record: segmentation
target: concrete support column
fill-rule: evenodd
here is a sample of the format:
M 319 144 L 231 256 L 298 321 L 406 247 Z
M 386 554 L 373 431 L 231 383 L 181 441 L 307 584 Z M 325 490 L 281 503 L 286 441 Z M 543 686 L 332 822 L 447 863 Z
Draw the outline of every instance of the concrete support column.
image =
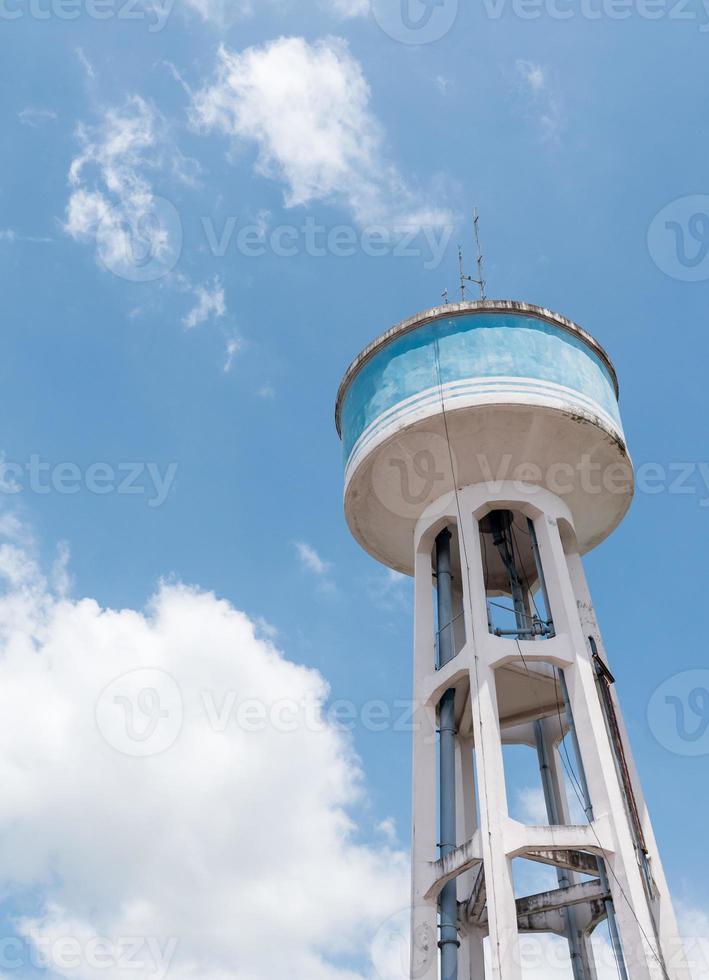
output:
M 521 980 L 521 974 L 516 905 L 512 875 L 512 864 L 506 853 L 505 830 L 509 815 L 497 697 L 495 672 L 486 653 L 489 638 L 483 567 L 477 523 L 473 518 L 472 507 L 463 512 L 465 547 L 469 568 L 465 571 L 469 591 L 468 602 L 472 639 L 469 671 L 473 730 L 476 758 L 481 840 L 486 885 L 491 975 L 496 980 Z
M 478 929 L 470 929 L 461 941 L 459 977 L 463 980 L 485 980 L 484 937 L 482 930 Z
M 474 772 L 473 745 L 472 739 L 459 737 L 457 751 L 458 784 L 457 789 L 458 824 L 462 840 L 467 841 L 472 839 L 478 827 Z M 459 980 L 485 980 L 483 942 L 482 930 L 472 928 L 460 936 L 459 965 Z M 460 901 L 465 901 L 471 893 L 478 868 L 462 873 L 458 880 L 458 893 Z
M 437 762 L 436 709 L 421 703 L 419 699 L 426 680 L 432 674 L 434 661 L 434 622 L 432 592 L 433 586 L 430 554 L 419 554 L 416 561 L 415 594 L 414 653 L 413 769 L 412 878 L 411 905 L 412 922 L 411 941 L 411 980 L 438 980 L 438 916 L 437 901 L 424 898 L 428 878 L 429 866 L 437 857 Z
M 517 919 L 511 860 L 507 857 L 505 843 L 505 827 L 508 817 L 508 808 L 501 739 L 497 709 L 495 675 L 486 665 L 477 662 L 470 670 L 470 682 L 473 693 L 472 702 L 473 724 L 478 764 L 478 787 L 480 806 L 480 827 L 486 887 L 492 977 L 496 980 L 521 980 Z

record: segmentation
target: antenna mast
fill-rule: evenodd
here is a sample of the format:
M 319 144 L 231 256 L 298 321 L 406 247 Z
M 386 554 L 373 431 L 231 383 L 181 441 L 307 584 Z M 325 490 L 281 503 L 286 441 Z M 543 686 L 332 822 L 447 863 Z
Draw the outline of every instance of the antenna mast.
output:
M 463 246 L 459 245 L 458 252 L 460 276 L 460 285 L 461 301 L 465 302 L 466 281 L 472 281 L 471 277 L 465 275 L 464 266 L 464 259 L 462 247 Z
M 481 248 L 479 229 L 479 216 L 477 206 L 473 212 L 473 223 L 476 247 L 476 255 L 478 278 L 475 282 L 479 285 L 481 297 L 482 301 L 486 299 L 486 283 L 483 270 L 483 254 Z
M 478 278 L 465 274 L 464 265 L 464 259 L 462 246 L 459 246 L 458 253 L 459 257 L 461 301 L 465 302 L 466 283 L 471 282 L 479 287 L 481 300 L 486 300 L 486 283 L 483 272 L 483 257 L 480 240 L 479 229 L 479 215 L 476 207 L 473 213 L 473 224 L 476 248 L 476 261 Z

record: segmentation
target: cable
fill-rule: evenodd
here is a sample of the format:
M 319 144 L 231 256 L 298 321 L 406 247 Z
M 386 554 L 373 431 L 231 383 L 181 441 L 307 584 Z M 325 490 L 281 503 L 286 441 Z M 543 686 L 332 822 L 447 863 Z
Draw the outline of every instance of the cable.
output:
M 538 620 L 543 622 L 539 612 L 529 579 L 524 567 L 521 554 L 514 531 L 514 518 L 510 529 L 510 536 L 512 543 L 512 548 L 513 558 L 514 556 L 515 548 L 519 559 L 519 565 L 525 581 L 527 589 L 527 593 L 530 598 Z M 551 617 L 551 612 L 549 609 L 546 614 Z
M 514 613 L 514 609 L 493 600 L 488 599 L 489 605 L 494 606 L 503 610 L 510 613 Z M 536 617 L 534 617 L 528 613 L 520 613 L 524 618 L 528 620 L 534 621 Z
M 572 784 L 575 794 L 580 802 L 589 824 L 592 822 L 588 812 L 591 807 L 589 800 L 587 804 L 582 798 L 585 794 L 576 776 L 571 760 L 566 742 L 566 734 L 563 730 L 563 721 L 561 716 L 560 701 L 560 693 L 556 666 L 553 666 L 553 670 L 555 686 L 555 698 L 561 736 L 560 744 L 563 748 L 566 760 L 561 756 L 562 762 Z

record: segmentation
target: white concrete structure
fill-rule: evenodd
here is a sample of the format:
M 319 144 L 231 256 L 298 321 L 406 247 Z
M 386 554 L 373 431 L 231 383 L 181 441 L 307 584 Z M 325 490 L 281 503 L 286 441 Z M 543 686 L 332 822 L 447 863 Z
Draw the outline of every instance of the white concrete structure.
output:
M 633 494 L 633 475 L 618 411 L 616 375 L 606 353 L 581 328 L 552 312 L 520 303 L 483 301 L 443 306 L 401 323 L 370 345 L 349 368 L 338 395 L 337 423 L 345 448 L 345 509 L 353 534 L 368 551 L 390 567 L 415 576 L 414 692 L 416 719 L 413 753 L 412 979 L 521 980 L 520 933 L 553 933 L 567 937 L 575 979 L 596 978 L 589 936 L 597 924 L 607 918 L 621 976 L 636 980 L 689 980 L 665 878 L 622 721 L 580 556 L 608 536 L 625 514 Z M 505 745 L 526 745 L 535 751 L 549 819 L 545 826 L 527 826 L 510 817 L 505 772 Z M 558 888 L 532 896 L 514 894 L 513 861 L 522 858 L 557 868 Z M 482 941 L 489 936 L 489 969 L 485 972 Z M 565 975 L 550 964 L 549 977 Z

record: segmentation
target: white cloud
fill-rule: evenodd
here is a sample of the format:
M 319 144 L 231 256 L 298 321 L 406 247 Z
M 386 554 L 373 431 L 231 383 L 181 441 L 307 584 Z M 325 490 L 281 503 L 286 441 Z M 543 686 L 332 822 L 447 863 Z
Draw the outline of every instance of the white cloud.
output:
M 301 37 L 281 38 L 239 53 L 220 47 L 214 80 L 196 93 L 192 106 L 192 122 L 202 130 L 219 132 L 237 141 L 250 141 L 258 147 L 257 172 L 284 183 L 286 205 L 290 207 L 324 201 L 347 207 L 357 223 L 420 228 L 450 226 L 452 219 L 447 211 L 428 205 L 422 195 L 414 191 L 387 157 L 383 129 L 370 107 L 370 89 L 359 65 L 342 39 L 330 37 L 310 44 Z
M 709 914 L 706 910 L 689 904 L 683 901 L 675 902 L 680 934 L 683 938 L 688 961 L 692 974 L 693 980 L 709 980 Z
M 44 123 L 56 120 L 59 116 L 54 111 L 31 106 L 27 106 L 17 114 L 21 123 L 34 129 Z
M 407 864 L 405 856 L 388 844 L 359 843 L 351 809 L 362 796 L 362 776 L 347 737 L 326 723 L 322 709 L 328 688 L 320 673 L 288 661 L 248 616 L 209 593 L 179 585 L 162 585 L 145 611 L 103 609 L 92 598 L 75 601 L 52 594 L 30 551 L 11 541 L 0 565 L 5 588 L 0 598 L 0 776 L 0 879 L 30 948 L 67 936 L 74 944 L 62 961 L 54 960 L 52 977 L 117 980 L 126 973 L 113 962 L 122 937 L 137 937 L 142 966 L 130 972 L 137 980 L 157 980 L 168 963 L 170 980 L 271 980 L 282 975 L 327 980 L 362 980 L 364 974 L 341 964 L 362 957 L 380 923 L 406 904 Z
M 226 316 L 226 304 L 224 288 L 219 278 L 215 277 L 212 282 L 194 287 L 196 302 L 192 309 L 184 317 L 182 323 L 188 330 L 204 323 L 211 318 L 217 319 Z
M 182 236 L 177 213 L 172 205 L 155 195 L 152 184 L 153 174 L 171 169 L 175 176 L 187 182 L 192 180 L 187 163 L 170 143 L 165 122 L 151 105 L 140 96 L 132 96 L 121 106 L 108 108 L 96 126 L 79 125 L 77 135 L 81 149 L 70 165 L 69 183 L 72 190 L 66 209 L 65 231 L 75 239 L 96 244 L 99 257 L 106 267 L 124 278 L 142 280 L 145 268 L 149 267 L 148 279 L 156 279 L 173 267 L 178 256 Z
M 368 580 L 366 588 L 369 600 L 380 609 L 384 611 L 390 611 L 408 607 L 411 601 L 411 578 L 391 569 L 387 569 Z
M 392 845 L 396 843 L 398 838 L 396 823 L 393 817 L 389 817 L 379 822 L 376 828 L 379 833 Z
M 325 9 L 329 9 L 335 14 L 345 18 L 352 18 L 360 16 L 368 16 L 370 9 L 370 0 L 321 0 L 321 6 Z
M 15 229 L 7 228 L 5 229 L 0 229 L 0 241 L 4 241 L 12 243 L 18 242 L 41 243 L 49 243 L 53 239 L 43 236 L 31 236 L 20 234 Z
M 186 0 L 188 8 L 195 12 L 205 21 L 220 27 L 226 27 L 236 19 L 252 14 L 254 9 L 251 0 Z
M 540 93 L 546 86 L 546 77 L 544 69 L 541 66 L 525 60 L 518 60 L 516 64 L 519 75 L 533 93 Z
M 81 46 L 77 46 L 75 49 L 75 54 L 88 80 L 91 81 L 95 80 L 96 76 L 95 70 L 92 64 L 89 60 Z
M 548 70 L 536 63 L 522 59 L 516 61 L 516 69 L 526 113 L 535 123 L 541 140 L 545 142 L 558 142 L 563 125 L 563 117 L 561 101 L 550 81 Z
M 517 795 L 519 812 L 521 821 L 528 824 L 536 826 L 549 824 L 544 796 L 542 789 L 533 787 L 525 787 L 518 790 Z
M 229 373 L 233 366 L 236 357 L 243 347 L 243 343 L 240 338 L 236 337 L 227 338 L 226 345 L 225 358 L 223 368 L 224 373 Z
M 196 13 L 205 21 L 218 27 L 225 28 L 238 19 L 253 15 L 255 8 L 255 0 L 187 0 L 187 6 Z M 347 19 L 368 15 L 370 8 L 370 0 L 318 0 L 318 5 L 324 12 L 329 13 L 340 19 Z M 271 0 L 272 5 L 283 12 L 289 5 L 286 0 Z
M 303 568 L 319 577 L 323 578 L 328 577 L 332 570 L 332 566 L 330 562 L 323 560 L 314 548 L 306 542 L 298 541 L 293 543 L 297 554 Z

